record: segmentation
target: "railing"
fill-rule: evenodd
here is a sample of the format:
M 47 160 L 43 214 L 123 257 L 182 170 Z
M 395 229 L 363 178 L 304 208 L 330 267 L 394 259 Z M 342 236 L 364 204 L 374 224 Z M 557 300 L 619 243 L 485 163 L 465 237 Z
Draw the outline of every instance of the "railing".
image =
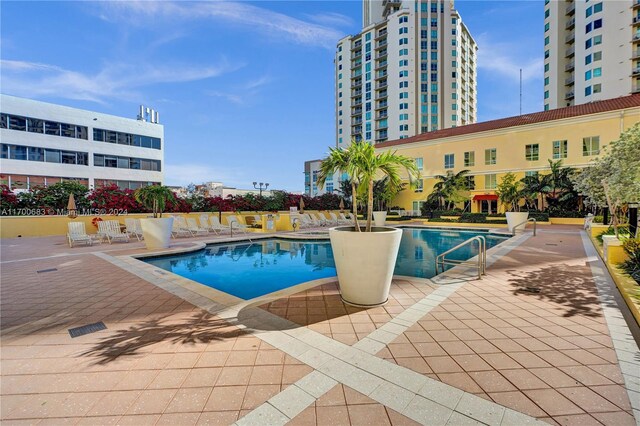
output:
M 436 274 L 438 274 L 440 270 L 441 265 L 443 273 L 445 270 L 445 265 L 461 265 L 470 261 L 467 260 L 446 259 L 446 255 L 451 253 L 465 246 L 470 245 L 477 241 L 478 245 L 477 266 L 478 272 L 478 279 L 481 279 L 486 273 L 486 240 L 484 236 L 475 236 L 438 255 L 435 260 L 435 266 Z
M 525 227 L 528 222 L 533 222 L 533 236 L 536 236 L 536 227 L 537 227 L 535 218 L 528 218 L 527 220 L 520 223 L 514 226 L 512 230 L 512 235 L 516 236 L 515 235 L 516 233 L 516 229 L 520 226 L 525 225 Z

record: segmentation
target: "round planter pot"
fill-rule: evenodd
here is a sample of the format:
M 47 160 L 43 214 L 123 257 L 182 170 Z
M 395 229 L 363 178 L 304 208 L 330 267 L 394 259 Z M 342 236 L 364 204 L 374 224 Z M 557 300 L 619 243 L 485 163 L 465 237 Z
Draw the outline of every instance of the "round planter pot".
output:
M 329 234 L 336 267 L 341 295 L 344 302 L 354 306 L 365 307 L 380 306 L 387 302 L 392 278 L 402 234 L 402 229 L 383 227 L 373 227 L 371 232 L 356 232 L 354 227 L 347 227 L 330 228 Z
M 375 226 L 385 226 L 387 213 L 386 211 L 374 211 L 373 213 L 373 217 Z
M 514 227 L 525 222 L 528 218 L 529 212 L 507 212 L 506 215 L 507 223 L 509 232 L 513 232 Z M 524 230 L 526 225 L 522 225 L 517 229 Z
M 155 218 L 141 219 L 140 221 L 145 243 L 148 250 L 149 249 L 168 248 L 170 243 L 172 227 L 174 218 L 170 217 L 168 218 Z

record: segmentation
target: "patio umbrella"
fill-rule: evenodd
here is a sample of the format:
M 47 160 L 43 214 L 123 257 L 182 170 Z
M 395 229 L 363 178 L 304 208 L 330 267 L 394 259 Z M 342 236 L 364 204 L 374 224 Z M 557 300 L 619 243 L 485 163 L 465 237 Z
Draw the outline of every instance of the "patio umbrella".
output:
M 77 217 L 77 208 L 75 200 L 73 193 L 70 193 L 67 207 L 68 213 L 68 217 L 72 219 L 78 218 Z
M 340 201 L 339 207 L 340 209 L 341 214 L 344 210 L 344 202 L 342 198 Z
M 301 210 L 299 211 L 304 212 L 304 208 L 305 206 L 303 198 L 301 196 L 300 201 L 300 205 L 299 203 L 300 209 Z

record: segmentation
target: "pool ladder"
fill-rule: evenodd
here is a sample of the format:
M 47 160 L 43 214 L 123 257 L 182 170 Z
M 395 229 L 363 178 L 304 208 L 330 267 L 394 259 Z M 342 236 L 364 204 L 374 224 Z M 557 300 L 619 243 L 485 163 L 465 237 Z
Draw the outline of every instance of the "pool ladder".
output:
M 475 236 L 436 256 L 435 263 L 436 276 L 440 271 L 440 266 L 443 273 L 445 270 L 445 265 L 457 265 L 469 263 L 469 260 L 446 259 L 446 255 L 451 253 L 461 248 L 474 243 L 478 243 L 477 268 L 478 279 L 481 279 L 486 273 L 486 240 L 484 236 Z
M 536 219 L 534 218 L 528 218 L 527 220 L 520 223 L 514 226 L 512 230 L 512 235 L 515 236 L 516 234 L 516 229 L 521 226 L 525 224 L 525 228 L 528 222 L 533 222 L 533 236 L 536 236 Z

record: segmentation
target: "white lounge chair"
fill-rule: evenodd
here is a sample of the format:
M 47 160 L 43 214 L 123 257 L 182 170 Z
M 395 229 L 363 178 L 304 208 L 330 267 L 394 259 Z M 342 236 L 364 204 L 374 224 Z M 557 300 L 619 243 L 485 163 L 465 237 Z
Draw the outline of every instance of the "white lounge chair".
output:
M 355 225 L 355 221 L 353 219 L 346 217 L 344 213 L 339 213 L 339 215 L 338 220 L 342 223 L 346 225 Z
M 188 228 L 185 218 L 178 216 L 174 216 L 174 219 L 172 227 L 172 237 L 176 238 L 181 236 L 186 237 L 192 237 L 193 235 L 191 231 Z
M 319 223 L 320 226 L 325 226 L 327 225 L 327 221 L 323 214 L 317 213 L 319 214 L 310 214 L 310 217 Z
M 207 214 L 200 214 L 199 219 L 200 227 L 206 229 L 210 232 L 214 232 L 213 231 L 210 220 L 209 219 L 209 215 Z
M 93 239 L 86 233 L 85 226 L 84 222 L 69 222 L 68 225 L 68 231 L 67 236 L 70 247 L 73 247 L 73 243 L 83 243 L 87 245 L 92 245 Z
M 220 234 L 224 232 L 230 232 L 230 226 L 221 224 L 219 218 L 215 216 L 210 216 L 209 218 L 211 226 L 211 228 L 216 234 Z
M 329 212 L 330 219 L 330 223 L 333 225 L 338 225 L 345 224 L 345 223 L 341 221 L 335 213 L 331 212 Z
M 231 231 L 236 230 L 238 230 L 243 233 L 246 234 L 246 229 L 249 227 L 245 224 L 240 223 L 239 219 L 234 215 L 230 215 L 228 216 L 227 217 L 227 221 L 230 227 Z
M 195 218 L 186 218 L 187 228 L 194 236 L 199 235 L 206 235 L 210 234 L 208 228 L 204 228 L 199 226 L 198 225 Z
M 141 241 L 143 239 L 143 235 L 140 220 L 132 218 L 125 218 L 126 233 L 137 238 L 138 241 Z
M 102 221 L 98 222 L 99 232 L 102 239 L 106 238 L 110 245 L 114 241 L 118 241 L 129 242 L 129 235 L 121 230 L 119 221 L 115 220 L 109 220 L 107 221 Z

